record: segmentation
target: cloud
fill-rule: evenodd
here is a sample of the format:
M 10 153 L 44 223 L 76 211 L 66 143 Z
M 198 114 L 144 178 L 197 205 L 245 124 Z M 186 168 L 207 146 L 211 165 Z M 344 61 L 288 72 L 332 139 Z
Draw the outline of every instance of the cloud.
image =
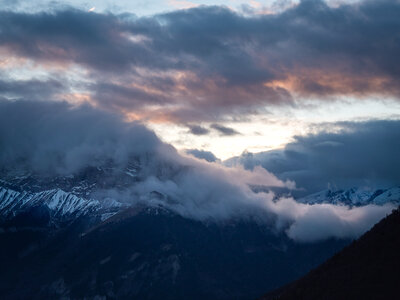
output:
M 223 126 L 219 124 L 211 124 L 210 126 L 211 128 L 216 130 L 219 134 L 227 136 L 237 135 L 240 134 L 240 133 L 232 128 Z
M 212 153 L 213 152 L 201 150 L 195 149 L 189 149 L 185 151 L 186 153 L 191 155 L 197 158 L 207 160 L 205 161 L 211 162 L 215 162 L 220 160 Z
M 304 193 L 316 192 L 330 187 L 345 188 L 366 186 L 379 188 L 396 186 L 400 184 L 398 150 L 400 146 L 400 121 L 388 121 L 347 122 L 337 123 L 329 125 L 333 128 L 341 127 L 341 131 L 333 132 L 325 129 L 315 134 L 295 137 L 295 141 L 286 145 L 284 149 L 265 152 L 255 154 L 245 153 L 241 156 L 225 163 L 229 165 L 240 164 L 251 170 L 254 166 L 262 166 L 284 180 L 290 179 L 296 182 L 297 187 L 305 189 Z
M 240 166 L 228 168 L 218 163 L 210 162 L 179 154 L 172 146 L 161 142 L 155 134 L 142 125 L 122 121 L 120 116 L 99 110 L 89 106 L 72 106 L 66 103 L 59 103 L 16 101 L 12 102 L 4 101 L 0 103 L 0 168 L 2 177 L 15 172 L 33 172 L 45 178 L 57 175 L 71 175 L 89 166 L 95 167 L 106 166 L 124 170 L 128 163 L 133 162 L 139 164 L 138 179 L 128 186 L 123 188 L 112 187 L 98 190 L 91 195 L 101 201 L 110 197 L 116 200 L 132 204 L 161 205 L 185 217 L 203 221 L 222 222 L 238 218 L 243 219 L 255 219 L 265 226 L 270 226 L 286 233 L 292 239 L 303 242 L 310 242 L 334 237 L 339 238 L 352 238 L 361 234 L 392 209 L 392 206 L 371 206 L 352 208 L 330 205 L 310 205 L 298 203 L 290 198 L 277 199 L 270 189 L 274 187 L 294 188 L 293 181 L 283 181 L 260 166 L 256 166 L 251 170 L 247 170 Z M 263 192 L 255 192 L 251 186 L 263 187 Z
M 22 99 L 39 100 L 44 98 L 47 99 L 52 98 L 55 94 L 67 91 L 66 90 L 66 86 L 60 81 L 55 79 L 43 80 L 38 80 L 34 79 L 28 80 L 4 80 L 0 79 L 0 95 L 6 98 L 11 99 Z
M 195 135 L 205 135 L 209 133 L 209 130 L 205 128 L 198 125 L 190 125 L 189 128 L 190 133 L 194 134 Z
M 142 125 L 133 123 L 126 123 L 120 120 L 119 116 L 99 111 L 88 106 L 73 107 L 65 103 L 35 102 L 19 101 L 14 102 L 2 101 L 0 105 L 0 164 L 2 168 L 13 169 L 23 168 L 42 173 L 59 173 L 64 174 L 74 172 L 86 166 L 95 166 L 110 161 L 119 164 L 126 163 L 132 156 L 155 152 L 162 144 L 154 133 L 150 131 Z
M 86 70 L 87 79 L 94 83 L 86 87 L 92 94 L 92 101 L 104 108 L 120 111 L 135 111 L 149 117 L 184 123 L 203 121 L 215 122 L 223 116 L 251 114 L 268 105 L 302 105 L 301 98 L 325 100 L 331 100 L 339 96 L 367 97 L 372 95 L 389 96 L 399 99 L 400 74 L 398 54 L 400 50 L 397 33 L 400 29 L 400 3 L 394 0 L 368 1 L 332 6 L 320 0 L 303 0 L 297 5 L 291 5 L 274 14 L 251 14 L 243 15 L 225 7 L 213 6 L 203 6 L 140 18 L 130 14 L 95 13 L 69 8 L 50 12 L 26 13 L 7 11 L 0 11 L 0 49 L 10 56 L 29 59 L 42 65 L 60 64 L 78 65 Z
M 311 205 L 299 203 L 289 198 L 285 198 L 275 202 L 267 202 L 268 209 L 276 214 L 277 218 L 277 226 L 284 228 L 288 236 L 293 239 L 300 242 L 313 242 L 327 239 L 327 237 L 342 238 L 353 238 L 358 237 L 370 228 L 381 219 L 391 212 L 396 206 L 389 204 L 383 206 L 369 205 L 351 208 L 344 206 L 338 206 L 330 204 L 323 204 Z
M 127 189 L 97 191 L 104 197 L 111 196 L 119 200 L 165 206 L 184 216 L 200 220 L 222 221 L 233 218 L 256 218 L 283 231 L 294 240 L 307 242 L 329 238 L 351 238 L 359 235 L 391 210 L 391 206 L 340 207 L 326 204 L 312 205 L 300 204 L 289 198 L 277 199 L 272 192 L 255 192 L 251 186 L 262 186 L 264 191 L 272 187 L 291 188 L 295 185 L 310 192 L 330 186 L 347 187 L 351 185 L 398 185 L 400 181 L 398 156 L 400 127 L 398 121 L 382 121 L 337 124 L 345 129 L 335 133 L 327 131 L 297 138 L 282 150 L 253 155 L 248 153 L 237 159 L 240 165 L 230 168 L 209 161 L 214 159 L 210 153 L 192 151 L 192 155 L 208 159 L 208 161 L 179 155 L 173 147 L 161 142 L 155 134 L 139 123 L 124 122 L 118 113 L 134 112 L 142 119 L 154 118 L 187 124 L 205 121 L 212 123 L 211 128 L 225 135 L 239 134 L 232 129 L 218 124 L 224 116 L 254 114 L 262 107 L 273 105 L 301 105 L 300 97 L 330 100 L 337 96 L 349 95 L 359 97 L 374 95 L 389 96 L 399 99 L 400 73 L 398 33 L 400 29 L 400 5 L 398 1 L 366 1 L 351 5 L 327 6 L 323 1 L 307 0 L 278 13 L 267 15 L 242 15 L 224 7 L 201 7 L 140 18 L 127 14 L 99 13 L 68 9 L 36 13 L 0 12 L 0 48 L 2 56 L 18 58 L 46 69 L 53 65 L 82 68 L 86 81 L 81 86 L 98 108 L 38 101 L 69 91 L 70 82 L 58 79 L 40 79 L 18 80 L 4 72 L 0 82 L 0 97 L 10 99 L 20 98 L 33 101 L 0 102 L 0 164 L 2 171 L 28 170 L 43 175 L 70 174 L 89 166 L 97 166 L 109 163 L 121 168 L 133 158 L 142 164 L 139 181 Z M 197 135 L 209 133 L 209 129 L 194 124 L 188 130 Z

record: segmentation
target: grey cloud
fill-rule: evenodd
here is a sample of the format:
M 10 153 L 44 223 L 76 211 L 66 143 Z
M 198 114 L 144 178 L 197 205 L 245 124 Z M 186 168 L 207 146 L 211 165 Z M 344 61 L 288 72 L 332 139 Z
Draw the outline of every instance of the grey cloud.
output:
M 227 136 L 239 135 L 240 133 L 234 129 L 232 128 L 223 126 L 219 124 L 211 124 L 210 127 L 211 128 L 217 131 L 219 134 Z
M 317 134 L 305 136 L 297 136 L 294 142 L 290 143 L 282 150 L 277 150 L 254 154 L 246 153 L 239 157 L 226 162 L 226 164 L 241 164 L 250 169 L 257 165 L 261 165 L 281 178 L 294 180 L 299 188 L 304 188 L 306 193 L 316 192 L 329 187 L 348 188 L 355 186 L 367 186 L 379 188 L 400 185 L 400 176 L 398 171 L 400 167 L 400 160 L 398 156 L 400 149 L 400 121 L 370 121 L 368 122 L 354 122 L 331 124 L 335 126 L 339 125 L 345 129 L 337 133 L 323 131 Z
M 85 166 L 95 166 L 110 160 L 118 164 L 126 162 L 131 156 L 154 152 L 160 147 L 161 143 L 155 134 L 141 125 L 122 122 L 118 116 L 105 113 L 87 106 L 74 108 L 65 103 L 32 102 L 20 101 L 14 102 L 2 101 L 0 105 L 0 165 L 6 169 L 26 168 L 37 172 L 60 173 L 68 173 L 73 172 Z
M 3 101 L 0 105 L 0 166 L 1 174 L 10 170 L 14 172 L 19 169 L 48 176 L 56 174 L 73 174 L 82 168 L 112 163 L 117 167 L 124 167 L 132 158 L 139 159 L 141 166 L 138 179 L 127 188 L 121 190 L 117 189 L 99 190 L 97 194 L 99 200 L 109 197 L 134 204 L 141 203 L 148 205 L 162 205 L 186 217 L 204 221 L 213 221 L 217 222 L 237 218 L 254 218 L 267 226 L 272 226 L 284 231 L 293 239 L 304 242 L 310 242 L 334 237 L 347 238 L 358 236 L 391 210 L 391 206 L 376 207 L 372 206 L 358 208 L 338 207 L 331 205 L 311 205 L 301 204 L 289 198 L 275 199 L 272 192 L 254 192 L 249 186 L 263 186 L 265 191 L 272 187 L 291 187 L 293 183 L 280 180 L 264 169 L 256 166 L 250 171 L 240 167 L 229 168 L 217 163 L 207 162 L 187 156 L 182 156 L 172 147 L 161 142 L 152 131 L 139 124 L 122 122 L 120 117 L 88 106 L 73 107 L 65 103 L 32 102 L 20 101 L 11 102 Z M 314 228 L 324 228 L 316 233 Z
M 195 149 L 189 149 L 185 151 L 188 154 L 192 155 L 197 158 L 207 160 L 205 161 L 212 162 L 216 162 L 220 160 L 212 153 L 213 152 L 201 150 Z
M 283 227 L 289 237 L 299 242 L 313 242 L 326 239 L 327 237 L 342 238 L 355 238 L 361 235 L 381 219 L 391 212 L 396 206 L 388 204 L 383 206 L 368 205 L 360 207 L 355 207 L 351 209 L 345 206 L 337 206 L 330 204 L 323 204 L 313 205 L 301 204 L 289 198 L 285 198 L 275 202 L 267 203 L 268 209 L 276 214 L 277 218 L 277 227 Z
M 177 110 L 168 112 L 175 121 L 191 122 L 185 118 L 188 113 L 201 121 L 207 118 L 217 119 L 221 115 L 250 113 L 267 104 L 280 105 L 294 105 L 292 94 L 330 99 L 336 95 L 351 95 L 362 96 L 374 94 L 389 95 L 398 98 L 400 90 L 399 47 L 397 33 L 400 29 L 400 3 L 394 0 L 369 1 L 332 7 L 319 0 L 304 0 L 297 5 L 272 15 L 241 15 L 225 7 L 201 7 L 140 18 L 127 14 L 118 15 L 91 13 L 70 9 L 45 13 L 28 14 L 5 11 L 0 12 L 0 44 L 15 55 L 52 63 L 67 62 L 76 63 L 89 68 L 91 79 L 98 81 L 94 87 L 97 101 L 103 106 L 134 109 L 140 104 L 144 107 L 153 105 L 156 101 L 158 105 L 182 104 Z M 102 92 L 118 94 L 116 106 L 101 97 Z M 114 77 L 112 85 L 104 83 L 104 72 Z M 131 82 L 144 89 L 132 88 Z M 275 86 L 275 82 L 288 83 Z M 156 100 L 153 91 L 161 100 Z
M 44 98 L 47 99 L 51 98 L 54 94 L 67 91 L 67 88 L 61 81 L 53 79 L 45 80 L 38 80 L 34 79 L 30 80 L 20 80 L 0 79 L 0 96 L 11 99 L 21 99 L 40 100 Z
M 91 87 L 95 91 L 95 95 L 92 97 L 103 107 L 109 108 L 112 107 L 120 110 L 129 109 L 142 109 L 144 102 L 146 105 L 159 104 L 163 104 L 164 102 L 168 102 L 164 95 L 159 93 L 155 95 L 144 91 L 142 89 L 134 87 L 129 87 L 122 85 L 107 83 L 99 83 Z
M 209 130 L 205 128 L 198 125 L 188 125 L 189 129 L 190 133 L 191 133 L 195 135 L 205 135 L 209 133 Z

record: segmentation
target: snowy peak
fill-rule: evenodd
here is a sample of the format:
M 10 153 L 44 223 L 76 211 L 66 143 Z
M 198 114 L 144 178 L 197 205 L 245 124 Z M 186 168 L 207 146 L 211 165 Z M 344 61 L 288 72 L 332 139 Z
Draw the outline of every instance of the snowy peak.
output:
M 397 188 L 392 188 L 387 190 L 381 194 L 375 197 L 373 200 L 375 204 L 383 204 L 389 202 L 400 204 L 400 187 L 395 187 Z
M 338 205 L 360 206 L 370 204 L 382 205 L 388 203 L 400 204 L 400 187 L 396 187 L 388 189 L 375 189 L 353 188 L 346 190 L 324 190 L 320 192 L 298 199 L 297 201 L 303 203 L 311 204 L 328 203 Z
M 0 187 L 0 215 L 7 218 L 15 215 L 30 208 L 40 206 L 46 206 L 51 212 L 54 217 L 62 217 L 73 216 L 78 217 L 99 210 L 101 206 L 98 200 L 89 200 L 78 197 L 70 193 L 65 192 L 59 189 L 54 189 L 36 193 L 26 192 L 19 192 L 11 189 Z

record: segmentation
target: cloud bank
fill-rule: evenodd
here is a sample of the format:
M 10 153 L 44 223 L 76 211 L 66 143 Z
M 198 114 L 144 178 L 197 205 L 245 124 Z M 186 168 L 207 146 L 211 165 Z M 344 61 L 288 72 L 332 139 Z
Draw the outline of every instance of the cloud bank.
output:
M 349 207 L 343 206 L 337 206 L 329 204 L 309 205 L 299 203 L 288 197 L 277 202 L 268 203 L 268 208 L 278 216 L 277 225 L 284 227 L 288 236 L 293 239 L 300 242 L 310 242 L 327 239 L 327 237 L 344 238 L 352 238 L 360 236 L 374 224 L 378 222 L 391 211 L 395 207 L 389 204 L 384 206 L 368 205 L 350 209 Z M 284 226 L 288 224 L 289 222 L 289 226 Z
M 73 107 L 66 103 L 36 102 L 17 101 L 17 102 L 0 101 L 0 164 L 2 168 L 11 169 L 24 169 L 40 173 L 63 174 L 73 173 L 87 166 L 96 166 L 111 161 L 120 165 L 127 163 L 130 157 L 154 152 L 160 147 L 168 147 L 161 143 L 154 133 L 150 131 L 142 125 L 134 123 L 126 123 L 120 120 L 119 116 L 93 109 L 89 106 Z
M 297 187 L 305 189 L 303 193 L 308 194 L 328 188 L 344 188 L 368 186 L 378 188 L 392 187 L 400 184 L 400 160 L 398 156 L 400 148 L 400 121 L 396 120 L 381 121 L 347 122 L 329 124 L 328 128 L 342 127 L 337 133 L 325 129 L 316 134 L 312 134 L 305 136 L 297 136 L 293 142 L 286 145 L 284 149 L 258 153 L 257 154 L 245 153 L 239 157 L 226 161 L 226 165 L 235 165 L 239 164 L 250 170 L 255 166 L 262 166 L 284 180 L 292 180 L 296 182 Z
M 358 236 L 391 210 L 391 206 L 371 206 L 352 208 L 329 205 L 311 205 L 301 204 L 289 198 L 276 200 L 272 192 L 265 192 L 271 187 L 295 188 L 292 181 L 282 181 L 259 165 L 248 171 L 240 166 L 229 168 L 217 163 L 209 162 L 180 154 L 171 146 L 160 141 L 154 133 L 142 125 L 123 121 L 120 117 L 88 106 L 72 106 L 65 103 L 31 102 L 18 101 L 16 102 L 0 102 L 0 167 L 3 175 L 19 169 L 47 176 L 54 174 L 68 175 L 88 166 L 112 165 L 117 168 L 124 168 L 131 160 L 141 163 L 137 181 L 128 188 L 103 190 L 98 190 L 98 196 L 104 198 L 111 197 L 119 201 L 127 201 L 133 204 L 162 205 L 186 217 L 204 221 L 213 221 L 222 222 L 236 218 L 255 219 L 264 224 L 286 232 L 289 237 L 297 241 L 308 242 L 330 238 L 350 238 Z M 255 193 L 251 186 L 264 186 L 264 192 Z
M 9 61 L 11 70 L 28 60 L 50 69 L 55 67 L 68 69 L 75 65 L 85 70 L 84 80 L 79 87 L 85 91 L 91 102 L 111 110 L 135 112 L 139 118 L 186 123 L 201 121 L 218 122 L 223 117 L 258 113 L 260 108 L 272 105 L 302 105 L 302 98 L 313 98 L 321 100 L 331 100 L 336 97 L 349 96 L 359 98 L 377 95 L 399 99 L 400 67 L 399 57 L 400 3 L 395 0 L 363 1 L 331 7 L 321 0 L 304 0 L 297 4 L 274 14 L 242 14 L 220 6 L 204 6 L 146 17 L 139 17 L 129 14 L 95 13 L 69 8 L 47 12 L 27 13 L 0 10 L 0 52 L 6 59 L 13 58 L 15 66 Z M 9 86 L 0 88 L 0 92 L 7 96 L 17 94 L 19 86 L 10 82 L 13 78 L 6 78 Z M 60 98 L 66 97 L 60 94 L 57 85 L 50 82 L 44 89 Z M 69 93 L 77 87 L 71 81 L 68 87 L 64 87 L 64 93 Z

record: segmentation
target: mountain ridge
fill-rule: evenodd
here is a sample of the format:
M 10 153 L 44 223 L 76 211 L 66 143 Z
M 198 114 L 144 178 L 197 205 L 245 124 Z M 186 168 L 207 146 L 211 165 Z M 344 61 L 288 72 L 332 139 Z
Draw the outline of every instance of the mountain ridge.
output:
M 400 207 L 379 222 L 366 233 L 322 264 L 301 278 L 263 296 L 260 300 L 322 299 L 396 299 L 398 295 L 398 288 L 400 284 L 400 278 L 397 273 L 400 268 Z
M 400 203 L 400 187 L 395 187 L 383 189 L 375 189 L 359 188 L 353 187 L 353 188 L 342 190 L 344 189 L 331 190 L 333 189 L 328 189 L 297 199 L 298 202 L 308 204 L 317 204 L 326 203 L 338 205 L 360 206 L 369 204 L 373 204 L 380 205 L 390 202 L 399 205 Z

